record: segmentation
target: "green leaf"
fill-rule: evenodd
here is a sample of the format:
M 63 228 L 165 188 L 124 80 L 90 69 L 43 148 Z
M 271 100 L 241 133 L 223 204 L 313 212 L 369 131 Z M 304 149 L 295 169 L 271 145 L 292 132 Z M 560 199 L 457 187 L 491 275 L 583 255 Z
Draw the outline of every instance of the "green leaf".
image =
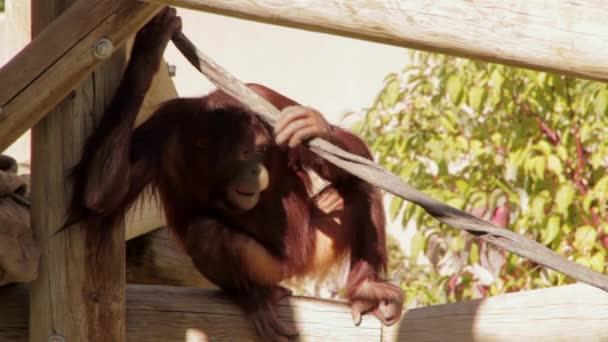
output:
M 485 93 L 485 89 L 480 87 L 473 87 L 469 90 L 468 95 L 469 99 L 469 103 L 471 107 L 475 112 L 480 113 L 482 108 Z
M 590 258 L 586 256 L 582 256 L 575 259 L 576 264 L 577 263 L 587 267 L 590 267 L 591 263 Z
M 590 250 L 594 245 L 597 238 L 597 233 L 594 227 L 589 225 L 585 225 L 576 229 L 574 245 L 578 250 L 583 251 Z
M 606 253 L 601 251 L 596 253 L 590 258 L 590 267 L 597 272 L 603 273 L 606 267 Z
M 439 122 L 441 123 L 441 126 L 445 128 L 449 133 L 453 133 L 457 132 L 457 130 L 456 128 L 450 120 L 444 116 L 443 116 L 439 118 Z
M 462 96 L 462 94 L 463 88 L 461 79 L 459 75 L 457 74 L 452 74 L 448 79 L 446 85 L 448 93 L 453 104 L 456 106 L 458 105 Z
M 560 220 L 559 216 L 551 216 L 547 221 L 547 227 L 541 231 L 542 240 L 542 244 L 549 245 L 558 235 L 560 231 L 561 226 L 560 225 Z
M 393 197 L 391 201 L 389 212 L 392 219 L 396 219 L 401 209 L 404 200 L 398 197 Z
M 455 197 L 450 199 L 446 202 L 446 203 L 451 206 L 461 210 L 464 209 L 465 201 L 465 199 L 460 197 Z
M 398 79 L 393 79 L 386 85 L 384 95 L 382 98 L 382 104 L 384 108 L 388 109 L 394 107 L 398 100 L 400 95 L 400 83 Z
M 544 154 L 548 156 L 551 152 L 551 145 L 547 142 L 543 140 L 542 140 L 535 144 L 532 149 L 535 150 L 539 151 Z
M 573 185 L 569 183 L 566 183 L 561 185 L 556 194 L 555 199 L 556 208 L 557 212 L 562 214 L 566 217 L 568 214 L 568 209 L 574 198 L 575 194 L 575 189 Z
M 594 191 L 599 194 L 603 193 L 604 194 L 608 193 L 608 175 L 605 175 L 597 181 L 593 188 Z
M 472 242 L 471 244 L 471 248 L 469 252 L 469 262 L 470 264 L 474 264 L 479 262 L 479 247 L 477 243 L 476 242 Z
M 542 180 L 544 178 L 546 166 L 546 158 L 543 156 L 538 156 L 534 158 L 535 160 L 535 172 L 537 177 Z
M 469 145 L 468 141 L 464 136 L 460 135 L 455 138 L 456 145 L 459 149 L 464 151 L 468 150 L 468 145 Z
M 555 155 L 552 154 L 547 157 L 547 166 L 548 170 L 552 172 L 557 175 L 558 175 L 562 174 L 563 170 L 561 162 L 559 158 Z
M 606 111 L 606 109 L 608 106 L 608 92 L 604 89 L 599 91 L 595 99 L 593 104 L 595 113 L 599 116 L 603 115 Z
M 542 222 L 545 217 L 545 211 L 546 199 L 540 196 L 535 196 L 532 200 L 531 205 L 533 216 L 534 221 L 538 223 Z
M 561 228 L 563 233 L 565 234 L 569 234 L 572 233 L 573 229 L 572 225 L 571 225 L 567 222 L 563 224 Z
M 426 240 L 422 232 L 418 231 L 412 238 L 411 245 L 411 255 L 414 260 L 418 257 L 419 253 L 423 251 L 425 246 Z
M 567 149 L 563 146 L 559 145 L 556 149 L 557 154 L 560 159 L 563 160 L 569 159 L 568 158 L 568 154 Z

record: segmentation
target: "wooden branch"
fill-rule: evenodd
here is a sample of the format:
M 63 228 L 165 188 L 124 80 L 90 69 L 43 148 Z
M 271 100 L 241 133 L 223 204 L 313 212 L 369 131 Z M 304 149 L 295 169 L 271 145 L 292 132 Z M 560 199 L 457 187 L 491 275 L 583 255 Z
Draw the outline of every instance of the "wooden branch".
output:
M 1 152 L 43 117 L 74 89 L 77 83 L 86 78 L 102 60 L 93 55 L 94 48 L 101 38 L 107 38 L 116 50 L 158 11 L 160 6 L 128 0 L 79 0 L 45 30 L 10 62 L 0 69 L 0 76 L 3 86 L 0 90 L 0 150 Z
M 608 319 L 608 295 L 600 290 L 583 284 L 565 286 L 496 296 L 491 298 L 413 309 L 406 312 L 401 322 L 389 328 L 382 328 L 376 318 L 365 316 L 360 327 L 354 327 L 348 306 L 341 302 L 299 297 L 294 297 L 279 303 L 279 317 L 286 322 L 294 322 L 301 333 L 301 341 L 409 341 L 500 342 L 523 341 L 549 342 L 556 341 L 592 342 L 608 340 L 608 332 L 604 326 Z M 218 292 L 209 290 L 161 286 L 129 285 L 127 289 L 127 340 L 131 342 L 152 341 L 183 342 L 187 336 L 193 337 L 198 334 L 205 337 L 194 341 L 220 340 L 225 341 L 255 341 L 253 329 L 241 310 Z M 27 342 L 27 288 L 23 285 L 0 286 L 0 341 Z
M 320 138 L 314 138 L 307 142 L 309 148 L 314 152 L 328 161 L 367 182 L 424 208 L 428 213 L 441 222 L 458 229 L 465 230 L 474 235 L 499 247 L 562 273 L 576 279 L 608 291 L 608 276 L 599 273 L 565 258 L 543 245 L 509 230 L 497 227 L 490 223 L 432 198 L 405 183 L 401 179 L 384 168 L 367 159 L 347 152 Z M 173 36 L 173 41 L 178 48 L 191 63 L 213 83 L 220 89 L 241 102 L 255 112 L 265 121 L 271 125 L 280 117 L 281 112 L 263 98 L 254 92 L 199 50 L 192 44 L 182 32 Z
M 180 247 L 176 240 L 170 236 L 167 228 L 161 228 L 147 234 L 128 241 L 126 245 L 126 273 L 127 283 L 135 284 L 156 285 L 167 285 L 203 288 L 217 288 L 200 274 L 200 273 L 194 266 L 191 259 Z
M 146 0 L 149 1 L 277 24 L 342 35 L 394 45 L 455 55 L 593 79 L 608 80 L 608 32 L 605 28 L 605 19 L 608 15 L 608 8 L 601 0 L 563 1 L 523 0 L 506 1 L 498 0 L 473 1 L 461 0 L 446 1 L 438 0 L 415 0 L 401 1 L 379 0 L 266 0 L 244 1 L 206 0 Z

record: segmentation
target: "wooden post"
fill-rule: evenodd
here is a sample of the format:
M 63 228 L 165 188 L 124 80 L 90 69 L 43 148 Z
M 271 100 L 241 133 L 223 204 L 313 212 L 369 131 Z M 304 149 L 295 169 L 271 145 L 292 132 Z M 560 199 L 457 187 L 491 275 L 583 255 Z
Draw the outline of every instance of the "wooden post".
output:
M 605 21 L 608 16 L 608 8 L 603 0 L 556 1 L 536 0 L 487 0 L 481 1 L 459 0 L 406 0 L 233 0 L 145 0 L 153 2 L 201 10 L 277 24 L 342 35 L 395 45 L 538 69 L 600 80 L 608 80 L 608 32 Z
M 32 134 L 32 226 L 42 249 L 39 278 L 32 284 L 30 300 L 30 341 L 66 341 L 118 342 L 125 341 L 125 268 L 124 229 L 101 232 L 87 230 L 80 226 L 74 226 L 64 232 L 55 233 L 64 221 L 66 208 L 70 198 L 71 186 L 68 180 L 69 171 L 79 159 L 84 140 L 88 136 L 111 99 L 120 80 L 126 61 L 125 49 L 121 49 L 115 53 L 88 78 L 83 81 L 68 97 L 34 127 Z M 39 33 L 71 4 L 72 0 L 32 0 L 32 31 L 34 36 Z M 103 234 L 107 240 L 103 248 L 99 241 Z

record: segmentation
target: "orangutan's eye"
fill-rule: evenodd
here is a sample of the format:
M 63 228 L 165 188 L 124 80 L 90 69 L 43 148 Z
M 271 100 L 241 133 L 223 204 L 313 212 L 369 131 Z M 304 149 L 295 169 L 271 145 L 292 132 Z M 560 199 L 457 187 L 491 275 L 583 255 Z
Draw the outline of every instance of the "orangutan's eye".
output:
M 268 146 L 266 145 L 260 145 L 256 147 L 256 152 L 260 154 L 262 154 L 266 152 L 268 148 Z

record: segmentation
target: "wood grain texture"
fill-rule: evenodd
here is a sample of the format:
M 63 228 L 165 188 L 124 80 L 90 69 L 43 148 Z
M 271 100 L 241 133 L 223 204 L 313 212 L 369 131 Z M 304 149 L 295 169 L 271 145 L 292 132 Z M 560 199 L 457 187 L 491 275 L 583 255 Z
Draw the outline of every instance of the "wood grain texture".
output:
M 162 228 L 128 241 L 126 246 L 127 252 L 126 273 L 127 283 L 135 284 L 158 285 L 167 285 L 193 287 L 200 288 L 215 288 L 194 266 L 191 259 L 179 245 L 175 238 L 170 235 L 167 228 Z
M 608 15 L 608 7 L 600 0 L 565 1 L 521 0 L 508 1 L 496 0 L 475 1 L 459 0 L 412 0 L 404 1 L 382 0 L 211 0 L 146 0 L 154 2 L 201 10 L 277 24 L 342 35 L 412 48 L 432 51 L 525 67 L 602 80 L 608 79 L 608 28 L 605 24 L 605 19 Z
M 477 300 L 445 305 L 432 306 L 408 311 L 400 323 L 392 327 L 383 329 L 383 342 L 405 341 L 412 342 L 433 341 L 474 342 L 514 342 L 518 341 L 551 342 L 593 342 L 608 341 L 608 292 L 583 284 L 565 286 L 508 294 Z
M 94 13 L 83 13 L 84 17 L 71 17 L 72 21 L 62 22 L 69 27 L 54 25 L 51 31 L 59 35 L 73 25 L 78 32 L 79 20 L 97 20 L 98 25 L 75 46 L 62 46 L 68 49 L 60 60 L 50 66 L 27 87 L 8 103 L 8 115 L 0 126 L 0 131 L 23 114 L 25 119 L 41 118 L 70 91 L 97 66 L 93 74 L 79 84 L 69 97 L 36 124 L 32 131 L 32 198 L 31 223 L 41 249 L 40 274 L 38 279 L 32 283 L 29 318 L 29 337 L 31 341 L 51 341 L 53 336 L 63 336 L 68 341 L 125 342 L 125 265 L 124 228 L 105 231 L 98 231 L 75 225 L 60 233 L 56 233 L 64 222 L 71 191 L 69 172 L 79 159 L 84 142 L 109 104 L 121 79 L 126 62 L 126 49 L 119 49 L 101 65 L 92 57 L 91 48 L 102 35 L 112 40 L 118 48 L 122 41 L 157 12 L 158 6 L 144 6 L 129 0 L 117 1 L 117 9 L 106 16 L 96 17 L 95 6 L 89 9 Z M 71 4 L 72 0 L 32 0 L 32 31 L 34 35 L 46 30 L 45 26 L 50 23 Z M 37 60 L 46 56 L 43 44 L 25 54 L 34 66 L 38 66 Z M 14 65 L 8 71 L 15 74 Z M 20 108 L 16 112 L 9 108 Z
M 302 335 L 301 341 L 405 341 L 409 342 L 432 341 L 477 342 L 551 342 L 555 341 L 594 342 L 608 341 L 608 294 L 590 286 L 582 284 L 566 286 L 502 295 L 485 299 L 413 309 L 406 312 L 401 322 L 390 328 L 382 328 L 374 318 L 365 316 L 361 327 L 353 327 L 348 307 L 344 303 L 310 298 L 296 297 L 280 303 L 279 308 L 280 318 L 286 322 L 295 322 Z M 164 286 L 127 285 L 127 341 L 134 342 L 165 341 L 169 342 L 198 341 L 255 341 L 253 331 L 242 311 L 218 291 Z M 27 286 L 14 284 L 0 288 L 0 341 L 15 342 L 27 342 Z M 201 339 L 185 340 L 189 336 L 199 335 Z
M 102 38 L 110 40 L 117 49 L 158 11 L 160 6 L 129 0 L 100 0 L 96 1 L 78 0 L 66 13 L 54 22 L 10 62 L 0 69 L 0 78 L 5 86 L 0 89 L 0 105 L 2 112 L 0 119 L 0 152 L 7 147 L 37 122 L 71 92 L 77 84 L 88 76 L 102 61 L 95 58 L 92 53 L 92 49 L 97 41 Z M 41 2 L 35 10 L 52 8 L 52 3 Z

